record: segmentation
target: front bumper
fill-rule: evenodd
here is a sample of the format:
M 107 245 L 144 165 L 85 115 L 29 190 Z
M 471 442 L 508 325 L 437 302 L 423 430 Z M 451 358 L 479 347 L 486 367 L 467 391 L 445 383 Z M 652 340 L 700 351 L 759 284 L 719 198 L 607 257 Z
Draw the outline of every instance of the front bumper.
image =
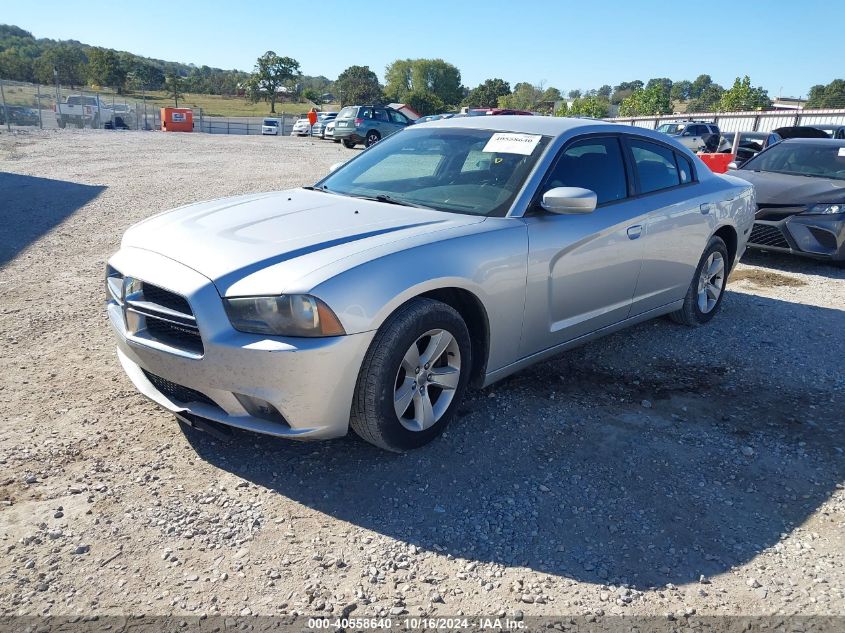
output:
M 122 306 L 111 300 L 107 306 L 108 317 L 117 337 L 118 357 L 127 375 L 141 393 L 162 407 L 176 414 L 188 414 L 241 429 L 295 439 L 322 439 L 342 436 L 347 433 L 352 397 L 361 363 L 372 338 L 373 332 L 329 338 L 289 338 L 244 334 L 233 329 L 229 323 L 220 297 L 213 283 L 193 270 L 157 254 L 125 247 L 112 258 L 109 264 L 123 274 L 163 287 L 186 298 L 194 313 L 203 343 L 202 354 L 190 353 L 127 330 Z
M 753 228 L 747 244 L 749 248 L 775 252 L 780 252 L 826 260 L 845 261 L 845 215 L 839 214 L 832 216 L 794 214 L 779 220 L 755 220 Z

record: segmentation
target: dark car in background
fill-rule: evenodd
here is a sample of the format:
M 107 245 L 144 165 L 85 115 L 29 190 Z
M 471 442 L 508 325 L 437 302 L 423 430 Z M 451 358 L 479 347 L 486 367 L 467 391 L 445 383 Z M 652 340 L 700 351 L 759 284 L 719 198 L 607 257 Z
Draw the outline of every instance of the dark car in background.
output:
M 412 121 L 402 113 L 387 106 L 370 105 L 366 106 L 346 106 L 336 116 L 333 134 L 333 140 L 342 142 L 345 147 L 352 148 L 359 143 L 369 147 L 380 140 L 410 125 Z
M 524 115 L 531 116 L 534 114 L 529 111 L 505 108 L 480 108 L 476 109 L 471 109 L 466 112 L 467 116 L 506 115 Z
M 845 140 L 793 138 L 772 145 L 729 174 L 746 179 L 755 186 L 758 208 L 748 244 L 749 248 L 788 253 L 832 261 L 841 266 L 845 261 Z
M 811 126 L 824 132 L 829 138 L 838 139 L 845 139 L 845 125 L 830 125 L 820 124 L 818 125 L 813 125 Z
M 727 146 L 723 151 L 729 154 L 732 150 L 736 135 L 739 134 L 739 143 L 734 161 L 737 165 L 741 165 L 761 151 L 765 148 L 767 139 L 771 134 L 764 132 L 743 132 L 723 132 L 722 137 L 723 141 L 720 145 Z
M 39 125 L 39 118 L 38 111 L 32 108 L 21 106 L 11 106 L 7 105 L 5 109 L 0 105 L 0 124 L 6 124 L 6 113 L 8 113 L 9 122 L 13 125 L 26 126 L 35 126 Z

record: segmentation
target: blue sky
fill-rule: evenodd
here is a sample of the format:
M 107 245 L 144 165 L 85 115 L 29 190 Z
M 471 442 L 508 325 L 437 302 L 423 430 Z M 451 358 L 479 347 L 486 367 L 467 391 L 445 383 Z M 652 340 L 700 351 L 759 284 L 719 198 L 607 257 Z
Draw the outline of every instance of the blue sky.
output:
M 810 86 L 844 76 L 841 24 L 845 24 L 845 2 L 806 0 L 800 2 L 719 0 L 690 5 L 645 0 L 581 2 L 514 0 L 367 2 L 342 1 L 302 2 L 150 0 L 137 2 L 45 0 L 37 3 L 0 1 L 0 23 L 16 24 L 39 37 L 70 39 L 172 61 L 251 70 L 256 57 L 269 49 L 298 59 L 305 74 L 334 77 L 351 64 L 368 65 L 383 79 L 385 65 L 397 58 L 440 57 L 460 68 L 464 84 L 472 87 L 489 77 L 500 77 L 512 83 L 528 81 L 567 90 L 593 88 L 626 80 L 659 77 L 691 80 L 703 72 L 728 87 L 738 75 L 750 74 L 753 84 L 765 87 L 771 96 L 806 96 Z M 737 45 L 729 44 L 735 32 Z

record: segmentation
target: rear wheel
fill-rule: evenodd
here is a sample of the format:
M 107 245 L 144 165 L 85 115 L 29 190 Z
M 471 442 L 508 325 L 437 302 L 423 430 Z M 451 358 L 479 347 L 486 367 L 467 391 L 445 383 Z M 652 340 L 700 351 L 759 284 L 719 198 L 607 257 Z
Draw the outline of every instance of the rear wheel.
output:
M 344 147 L 350 149 L 354 148 L 356 144 L 352 141 L 345 139 L 342 142 Z
M 721 238 L 714 236 L 710 241 L 702 256 L 684 300 L 683 306 L 677 311 L 669 315 L 675 322 L 694 327 L 705 323 L 712 319 L 718 311 L 721 305 L 727 280 L 729 256 L 725 243 Z
M 351 416 L 351 428 L 365 440 L 384 449 L 399 452 L 423 446 L 443 432 L 463 398 L 472 362 L 470 339 L 466 325 L 458 312 L 446 304 L 429 299 L 420 298 L 411 301 L 392 315 L 378 331 L 362 364 L 353 401 Z
M 370 130 L 367 134 L 365 138 L 365 147 L 369 147 L 377 142 L 382 138 L 379 132 L 375 130 Z

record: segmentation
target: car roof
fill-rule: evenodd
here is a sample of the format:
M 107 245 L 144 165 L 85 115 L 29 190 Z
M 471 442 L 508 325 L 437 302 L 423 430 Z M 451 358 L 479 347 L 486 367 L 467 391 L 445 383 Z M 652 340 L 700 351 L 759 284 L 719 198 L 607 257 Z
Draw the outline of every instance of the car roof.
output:
M 535 116 L 515 115 L 498 115 L 494 116 L 454 117 L 421 123 L 418 127 L 446 127 L 478 129 L 557 136 L 570 131 L 589 127 L 600 126 L 608 131 L 616 129 L 624 131 L 631 131 L 633 126 L 627 126 L 608 123 L 597 119 L 583 119 L 568 117 Z
M 845 139 L 819 138 L 802 138 L 797 138 L 784 139 L 777 145 L 786 144 L 793 145 L 794 144 L 817 145 L 828 145 L 834 147 L 845 147 Z

